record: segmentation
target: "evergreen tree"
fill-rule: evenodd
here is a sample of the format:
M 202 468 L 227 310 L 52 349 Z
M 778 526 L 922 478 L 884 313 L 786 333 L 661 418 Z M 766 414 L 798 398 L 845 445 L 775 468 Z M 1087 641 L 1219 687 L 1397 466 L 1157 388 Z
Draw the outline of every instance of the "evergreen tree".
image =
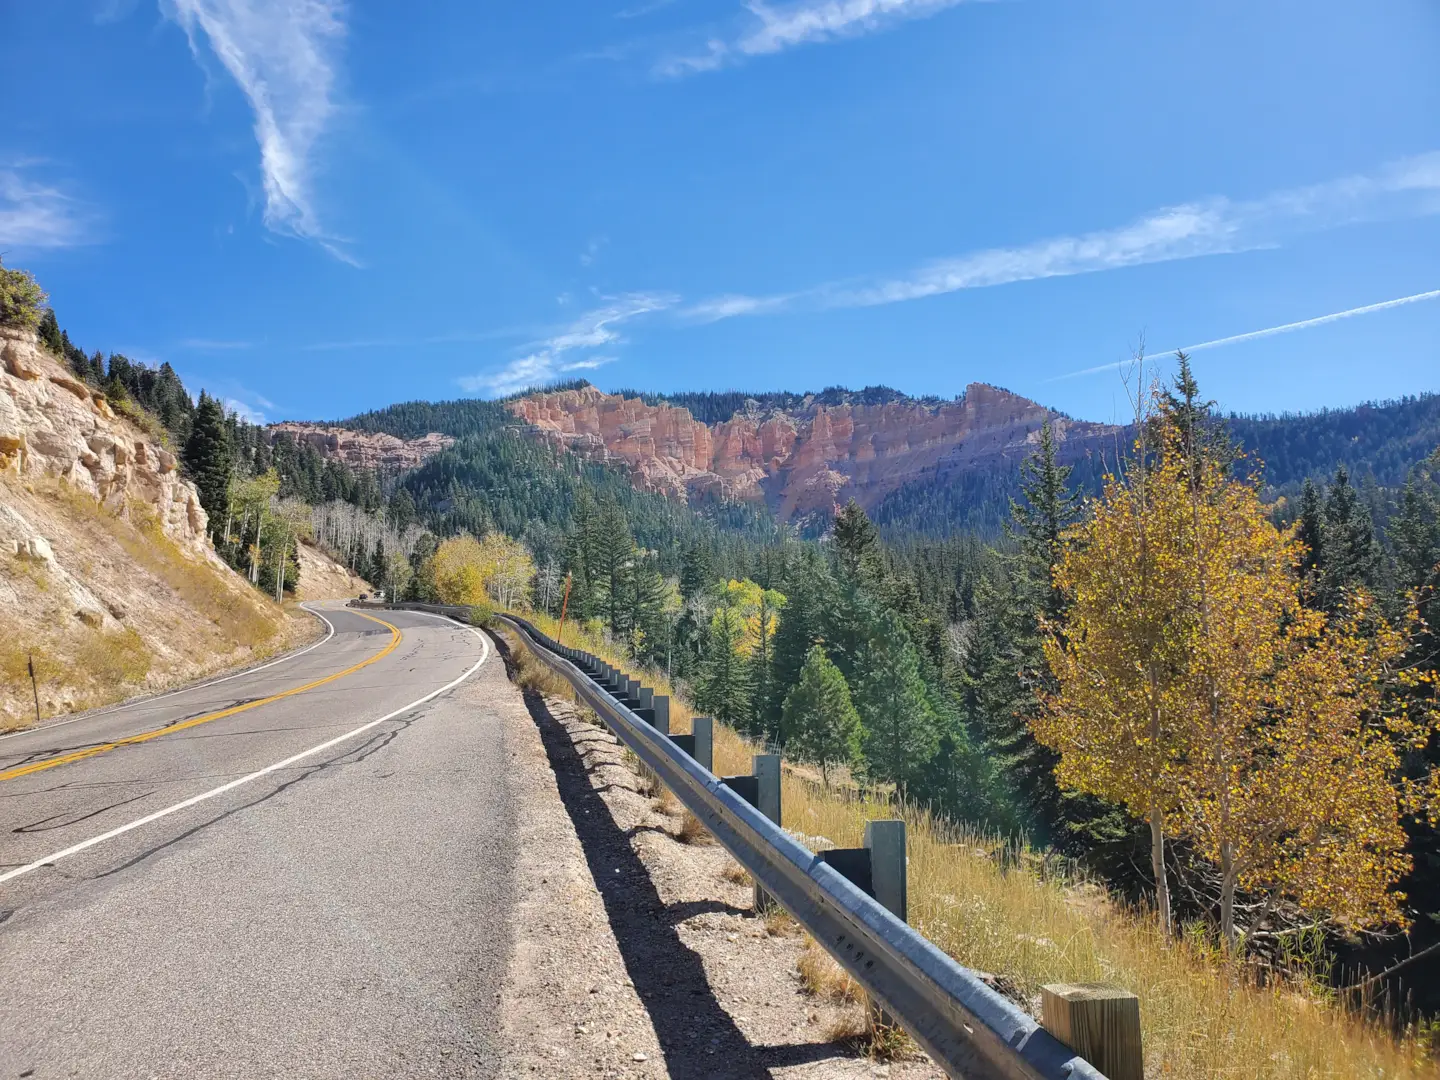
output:
M 1324 510 L 1319 491 L 1311 480 L 1306 478 L 1302 492 L 1297 528 L 1297 538 L 1305 547 L 1300 564 L 1300 571 L 1307 584 L 1307 593 L 1312 593 L 1317 588 L 1322 566 L 1324 547 Z
M 713 586 L 716 576 L 712 558 L 708 547 L 697 541 L 686 548 L 683 558 L 679 586 L 682 599 L 688 601 Z
M 64 343 L 59 325 L 52 308 L 46 308 L 41 316 L 37 332 L 40 339 L 50 351 L 58 356 L 64 357 Z
M 850 577 L 872 576 L 876 566 L 878 534 L 873 523 L 853 498 L 835 516 L 833 538 L 837 559 L 844 573 Z
M 635 544 L 624 515 L 617 504 L 610 503 L 601 508 L 593 529 L 590 547 L 586 554 L 587 568 L 591 569 L 599 610 L 609 630 L 618 638 L 625 638 L 632 628 L 630 618 L 636 557 Z
M 1370 510 L 1350 481 L 1348 472 L 1342 464 L 1337 470 L 1327 495 L 1324 510 L 1322 540 L 1322 566 L 1318 594 L 1321 607 L 1333 614 L 1343 605 L 1346 592 L 1359 586 L 1374 591 L 1381 578 L 1381 551 L 1375 536 Z
M 1028 830 L 1053 843 L 1064 840 L 1064 801 L 1053 776 L 1058 755 L 1036 742 L 1029 725 L 1040 709 L 1039 693 L 1052 687 L 1041 646 L 1041 617 L 1055 625 L 1065 614 L 1066 598 L 1053 582 L 1053 570 L 1063 552 L 1062 534 L 1079 516 L 1078 498 L 1068 489 L 1069 468 L 1058 464 L 1053 430 L 1045 423 L 1036 454 L 1022 466 L 1022 501 L 1012 501 L 1010 533 L 1017 541 L 1018 555 L 1004 559 L 977 587 L 977 615 L 968 625 L 962 676 L 969 713 L 997 770 L 1008 780 L 1019 819 Z M 1195 397 L 1193 381 L 1182 392 L 1188 400 Z
M 798 681 L 785 698 L 783 708 L 783 729 L 790 734 L 787 749 L 800 759 L 817 763 L 821 769 L 823 782 L 828 785 L 829 769 L 836 765 L 851 765 L 859 760 L 861 752 L 861 721 L 851 699 L 849 688 L 838 668 L 829 660 L 821 646 L 815 644 L 808 652 Z
M 774 637 L 770 695 L 761 714 L 765 729 L 777 732 L 777 741 L 785 746 L 791 734 L 783 718 L 783 705 L 786 696 L 798 682 L 812 646 L 822 639 L 836 584 L 824 561 L 812 547 L 799 551 L 786 570 L 778 588 L 787 596 L 787 608 Z
M 209 516 L 213 533 L 225 513 L 232 474 L 232 453 L 225 422 L 224 411 L 219 401 L 202 391 L 190 437 L 185 444 L 182 456 L 187 473 L 196 485 L 202 506 Z
M 939 733 L 935 713 L 920 671 L 920 661 L 896 615 L 886 612 L 879 619 L 860 656 L 856 703 L 865 729 L 864 746 L 867 775 L 873 780 L 895 784 L 902 796 L 913 785 L 938 749 Z
M 739 651 L 744 632 L 743 622 L 739 613 L 731 606 L 723 604 L 715 611 L 710 624 L 696 697 L 698 707 L 721 722 L 733 727 L 740 727 L 749 712 L 750 688 L 748 682 L 748 666 Z
M 1056 621 L 1064 612 L 1065 598 L 1053 583 L 1053 570 L 1063 550 L 1062 533 L 1079 518 L 1079 496 L 1067 486 L 1072 467 L 1059 465 L 1053 429 L 1048 420 L 1042 425 L 1038 450 L 1021 465 L 1021 489 L 1023 501 L 1011 501 L 1011 520 L 1006 530 L 1017 539 L 1020 552 L 1019 570 L 1026 588 L 1032 594 L 1032 603 L 1047 620 Z

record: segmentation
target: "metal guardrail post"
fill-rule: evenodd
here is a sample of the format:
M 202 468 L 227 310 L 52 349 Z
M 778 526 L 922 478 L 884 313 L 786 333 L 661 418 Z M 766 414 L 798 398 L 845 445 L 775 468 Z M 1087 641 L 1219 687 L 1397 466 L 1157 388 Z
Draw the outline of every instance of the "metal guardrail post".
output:
M 708 771 L 713 772 L 713 718 L 701 716 L 692 718 L 692 732 L 695 742 L 694 759 Z
M 668 695 L 653 695 L 651 706 L 654 711 L 653 723 L 657 730 L 668 735 L 670 731 L 670 700 Z
M 781 754 L 757 754 L 752 757 L 752 773 L 757 779 L 757 797 L 756 808 L 766 817 L 778 826 L 782 826 L 781 785 Z M 754 886 L 754 907 L 757 913 L 765 912 L 776 906 L 772 898 L 757 881 Z
M 908 866 L 905 822 L 901 820 L 872 820 L 865 823 L 863 846 L 869 850 L 871 879 L 874 898 L 899 919 L 908 922 Z

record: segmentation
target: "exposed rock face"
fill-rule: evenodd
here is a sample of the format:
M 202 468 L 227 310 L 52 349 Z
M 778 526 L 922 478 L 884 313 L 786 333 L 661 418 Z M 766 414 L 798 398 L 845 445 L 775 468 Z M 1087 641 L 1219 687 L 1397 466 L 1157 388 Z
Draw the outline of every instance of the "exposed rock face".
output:
M 116 415 L 103 394 L 79 381 L 43 349 L 31 332 L 0 327 L 0 472 L 20 476 L 55 475 L 114 509 L 136 502 L 151 509 L 170 538 L 196 555 L 215 558 L 206 533 L 207 519 L 194 485 L 180 477 L 174 455 L 130 422 Z
M 405 440 L 389 434 L 359 432 L 342 428 L 295 422 L 284 422 L 269 426 L 268 430 L 272 444 L 277 434 L 288 434 L 298 442 L 309 444 L 327 457 L 333 457 L 353 467 L 399 471 L 416 467 L 429 457 L 454 444 L 454 438 L 433 432 L 420 438 Z
M 538 435 L 581 453 L 629 465 L 636 485 L 677 496 L 713 493 L 732 500 L 767 501 L 782 519 L 829 513 L 852 497 L 869 509 L 896 488 L 923 475 L 939 476 L 1009 455 L 1027 456 L 1045 419 L 1050 419 L 1059 440 L 1088 440 L 1112 430 L 1106 426 L 1074 421 L 1017 395 L 983 384 L 971 384 L 960 400 L 937 404 L 903 400 L 882 405 L 820 405 L 809 400 L 796 412 L 743 413 L 711 427 L 695 420 L 687 409 L 607 394 L 593 387 L 533 395 L 511 402 L 510 410 Z

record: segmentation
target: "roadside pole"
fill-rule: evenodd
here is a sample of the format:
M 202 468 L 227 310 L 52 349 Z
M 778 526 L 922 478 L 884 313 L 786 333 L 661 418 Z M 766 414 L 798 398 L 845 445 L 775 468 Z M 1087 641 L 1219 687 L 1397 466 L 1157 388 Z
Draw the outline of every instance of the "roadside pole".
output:
M 27 663 L 28 671 L 32 684 L 32 691 L 34 698 L 36 724 L 40 724 L 40 704 L 38 698 L 38 687 L 33 659 L 33 653 L 27 655 Z

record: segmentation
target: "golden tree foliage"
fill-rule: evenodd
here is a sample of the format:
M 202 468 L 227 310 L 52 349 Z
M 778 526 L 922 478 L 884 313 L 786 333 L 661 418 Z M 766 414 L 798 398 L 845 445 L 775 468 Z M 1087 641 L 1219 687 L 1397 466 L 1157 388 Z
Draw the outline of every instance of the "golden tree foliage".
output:
M 486 585 L 485 576 L 486 556 L 478 540 L 468 534 L 450 538 L 439 545 L 431 562 L 435 591 L 441 603 L 471 606 L 481 604 L 486 600 Z
M 1061 785 L 1121 803 L 1149 824 L 1161 919 L 1168 927 L 1170 915 L 1163 856 L 1166 836 L 1184 835 L 1220 870 L 1220 923 L 1227 946 L 1236 943 L 1235 896 L 1241 889 L 1262 897 L 1252 930 L 1285 898 L 1316 914 L 1358 925 L 1403 921 L 1393 885 L 1410 868 L 1400 814 L 1424 808 L 1425 796 L 1402 779 L 1401 747 L 1428 739 L 1435 719 L 1386 710 L 1386 686 L 1395 684 L 1409 629 L 1389 627 L 1363 594 L 1333 623 L 1303 606 L 1295 534 L 1274 527 L 1253 483 L 1234 480 L 1224 457 L 1194 453 L 1175 417 L 1161 407 L 1157 451 L 1123 479 L 1111 478 L 1090 518 L 1070 531 L 1055 579 L 1073 601 L 1064 629 L 1052 627 L 1044 648 L 1059 689 L 1033 727 L 1038 740 L 1061 754 L 1056 775 Z
M 735 650 L 740 656 L 749 657 L 768 648 L 779 626 L 780 614 L 787 602 L 787 598 L 776 590 L 766 589 L 750 579 L 731 580 L 726 585 L 722 605 L 740 616 L 741 631 L 736 641 Z
M 523 606 L 535 570 L 533 560 L 524 545 L 500 532 L 490 532 L 480 541 L 467 534 L 449 539 L 440 544 L 431 563 L 435 591 L 442 603 L 472 606 L 484 604 L 489 597 L 508 608 Z
M 501 532 L 493 531 L 485 536 L 481 544 L 485 585 L 491 596 L 505 608 L 528 607 L 528 593 L 536 572 L 533 559 L 524 545 Z

